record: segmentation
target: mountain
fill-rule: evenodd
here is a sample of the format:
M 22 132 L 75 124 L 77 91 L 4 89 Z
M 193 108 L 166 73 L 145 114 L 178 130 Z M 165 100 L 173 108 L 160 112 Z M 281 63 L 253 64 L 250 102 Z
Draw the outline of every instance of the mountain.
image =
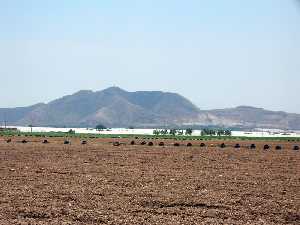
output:
M 72 95 L 65 96 L 59 99 L 53 101 L 47 104 L 38 104 L 34 106 L 10 109 L 0 109 L 0 116 L 5 114 L 9 125 L 25 125 L 32 124 L 36 126 L 77 127 L 94 127 L 98 124 L 103 124 L 108 127 L 124 127 L 133 126 L 137 127 L 160 126 L 163 124 L 180 124 L 186 122 L 190 122 L 196 119 L 199 113 L 199 109 L 186 99 L 178 94 L 165 92 L 155 91 L 145 92 L 147 91 L 128 92 L 117 87 L 112 87 L 101 91 L 94 92 L 92 91 L 80 91 Z
M 240 106 L 235 108 L 223 109 L 204 111 L 201 112 L 206 114 L 208 118 L 211 118 L 211 125 L 221 126 L 228 127 L 238 127 L 246 129 L 261 128 L 277 129 L 288 130 L 300 130 L 300 115 L 296 114 L 288 113 L 280 111 L 272 111 L 266 110 L 262 108 L 258 108 L 247 106 Z
M 189 125 L 207 126 L 238 127 L 248 129 L 255 128 L 300 129 L 300 115 L 281 112 L 268 111 L 263 109 L 246 106 L 241 106 L 236 108 L 213 110 L 201 110 L 188 100 L 180 95 L 175 93 L 156 91 L 145 91 L 129 92 L 117 87 L 111 87 L 104 90 L 95 92 L 87 90 L 80 91 L 72 95 L 62 97 L 46 104 L 42 103 L 27 107 L 13 108 L 6 108 L 0 109 L 0 119 L 2 115 L 9 125 L 15 125 L 26 126 L 30 124 L 35 126 L 76 127 L 94 127 L 98 124 L 102 124 L 108 127 L 160 127 L 165 125 L 172 126 L 191 126 Z

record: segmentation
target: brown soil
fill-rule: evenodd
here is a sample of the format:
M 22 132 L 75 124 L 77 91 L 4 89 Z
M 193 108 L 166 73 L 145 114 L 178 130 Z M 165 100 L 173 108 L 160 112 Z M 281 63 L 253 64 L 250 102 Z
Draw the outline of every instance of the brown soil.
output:
M 222 142 L 193 141 L 191 147 L 186 146 L 188 142 L 182 142 L 180 147 L 173 146 L 175 140 L 164 141 L 165 146 L 157 146 L 161 140 L 151 140 L 154 146 L 140 145 L 141 140 L 134 140 L 136 145 L 130 145 L 131 139 L 89 139 L 86 145 L 82 145 L 79 139 L 71 139 L 71 145 L 63 145 L 64 140 L 59 138 L 47 139 L 51 143 L 43 144 L 43 139 L 27 138 L 28 143 L 21 143 L 22 139 L 12 138 L 12 142 L 7 144 L 2 136 L 0 142 L 0 224 L 32 224 L 126 224 L 130 225 L 139 224 L 246 224 L 300 224 L 300 151 L 292 150 L 293 146 L 300 143 L 284 142 L 256 142 L 256 150 L 249 150 L 250 142 L 224 141 L 226 148 L 218 147 Z M 263 144 L 270 144 L 271 150 L 263 150 Z M 241 145 L 240 149 L 232 148 L 237 142 Z M 275 145 L 281 145 L 283 150 L 275 150 Z M 203 148 L 198 147 L 201 142 L 207 145 Z M 117 140 L 120 146 L 112 146 Z

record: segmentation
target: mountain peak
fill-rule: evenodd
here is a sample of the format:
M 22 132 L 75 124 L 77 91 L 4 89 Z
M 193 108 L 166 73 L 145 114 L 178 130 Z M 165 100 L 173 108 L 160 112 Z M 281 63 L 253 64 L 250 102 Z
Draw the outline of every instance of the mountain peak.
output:
M 265 110 L 263 108 L 259 108 L 251 106 L 242 105 L 237 107 L 236 108 L 236 109 L 247 110 Z
M 125 90 L 121 89 L 121 88 L 116 86 L 112 86 L 112 87 L 107 88 L 101 91 L 103 91 L 103 92 L 118 93 L 127 92 Z
M 84 95 L 93 93 L 93 91 L 89 90 L 81 90 L 77 92 L 72 95 Z

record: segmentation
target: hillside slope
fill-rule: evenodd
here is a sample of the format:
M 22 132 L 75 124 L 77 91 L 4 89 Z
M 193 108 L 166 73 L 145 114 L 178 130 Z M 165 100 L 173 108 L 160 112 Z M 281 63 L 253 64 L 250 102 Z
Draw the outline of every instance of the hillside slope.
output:
M 32 124 L 35 126 L 78 127 L 94 127 L 98 124 L 102 124 L 108 127 L 160 127 L 166 125 L 171 126 L 192 125 L 209 126 L 238 127 L 247 129 L 258 128 L 270 128 L 300 130 L 300 115 L 291 113 L 270 111 L 265 109 L 246 106 L 240 106 L 235 108 L 212 110 L 201 110 L 187 99 L 178 94 L 174 93 L 155 91 L 145 91 L 129 92 L 117 87 L 112 87 L 104 90 L 95 92 L 91 91 L 80 91 L 74 94 L 57 99 L 46 104 L 37 104 L 29 107 L 11 108 L 0 109 L 0 115 L 10 125 L 20 125 L 25 126 Z
M 158 126 L 162 124 L 174 124 L 191 121 L 196 119 L 199 113 L 199 109 L 186 99 L 178 94 L 161 92 L 128 92 L 116 87 L 112 87 L 101 91 L 96 92 L 88 91 L 80 91 L 72 95 L 65 96 L 55 100 L 47 104 L 40 104 L 36 106 L 26 107 L 21 109 L 17 108 L 13 109 L 1 109 L 2 114 L 6 113 L 8 123 L 14 125 L 25 125 L 32 124 L 36 126 L 76 126 L 91 126 L 93 127 L 99 123 L 103 124 L 109 127 L 146 126 Z

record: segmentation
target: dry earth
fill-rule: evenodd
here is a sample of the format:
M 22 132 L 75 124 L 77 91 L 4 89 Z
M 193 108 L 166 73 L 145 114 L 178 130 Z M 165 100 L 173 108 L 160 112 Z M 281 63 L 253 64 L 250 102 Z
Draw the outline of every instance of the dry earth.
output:
M 208 147 L 200 148 L 198 141 L 192 141 L 193 147 L 173 147 L 174 141 L 166 141 L 164 147 L 158 146 L 159 140 L 154 140 L 154 146 L 139 146 L 140 140 L 135 140 L 137 145 L 130 145 L 130 139 L 121 139 L 121 146 L 113 146 L 110 139 L 89 139 L 87 145 L 81 145 L 80 139 L 71 139 L 71 145 L 63 145 L 63 139 L 57 138 L 48 139 L 50 143 L 42 144 L 40 138 L 30 138 L 26 144 L 20 143 L 20 139 L 13 138 L 11 143 L 5 143 L 5 137 L 0 137 L 0 225 L 24 224 L 117 224 L 158 224 L 162 225 L 197 224 L 300 224 L 300 151 L 293 151 L 293 146 L 300 143 L 285 142 L 266 142 L 273 147 L 266 151 L 261 148 L 265 142 L 256 142 L 256 150 L 249 150 L 250 142 L 240 141 L 241 149 L 236 149 L 228 146 L 236 143 L 226 141 L 227 148 L 221 149 L 216 142 L 204 142 Z M 281 145 L 284 150 L 275 150 L 275 145 Z M 187 141 L 180 143 L 186 145 Z

